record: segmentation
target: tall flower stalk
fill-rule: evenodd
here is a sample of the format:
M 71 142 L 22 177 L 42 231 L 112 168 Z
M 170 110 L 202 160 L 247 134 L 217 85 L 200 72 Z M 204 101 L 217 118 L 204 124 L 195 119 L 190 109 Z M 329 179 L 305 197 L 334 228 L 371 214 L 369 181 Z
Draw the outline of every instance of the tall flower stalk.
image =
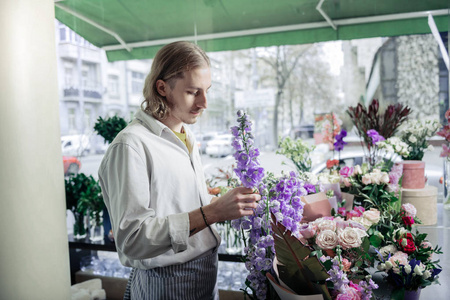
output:
M 234 137 L 232 145 L 235 150 L 234 156 L 238 166 L 233 170 L 240 180 L 243 186 L 260 190 L 261 198 L 252 216 L 246 217 L 232 221 L 232 226 L 237 230 L 248 231 L 248 244 L 244 247 L 245 257 L 245 265 L 249 273 L 246 282 L 247 287 L 251 289 L 253 295 L 258 299 L 266 299 L 267 291 L 268 284 L 264 273 L 272 270 L 272 263 L 275 251 L 274 248 L 274 242 L 270 230 L 268 216 L 269 202 L 264 184 L 262 180 L 264 176 L 264 170 L 260 165 L 258 158 L 259 154 L 259 150 L 254 145 L 253 136 L 251 132 L 251 123 L 247 114 L 242 111 L 237 111 L 237 117 L 238 126 L 231 127 L 231 131 Z M 244 243 L 246 238 L 243 233 Z

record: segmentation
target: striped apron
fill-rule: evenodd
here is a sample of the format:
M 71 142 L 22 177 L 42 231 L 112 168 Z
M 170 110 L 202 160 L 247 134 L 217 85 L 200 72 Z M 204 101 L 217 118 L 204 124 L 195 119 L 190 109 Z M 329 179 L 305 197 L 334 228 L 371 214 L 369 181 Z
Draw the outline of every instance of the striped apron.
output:
M 124 300 L 200 300 L 214 300 L 219 299 L 218 291 L 216 283 L 217 279 L 218 259 L 217 250 L 211 254 L 179 265 L 175 265 L 144 270 L 142 269 L 133 268 L 128 282 L 124 296 Z

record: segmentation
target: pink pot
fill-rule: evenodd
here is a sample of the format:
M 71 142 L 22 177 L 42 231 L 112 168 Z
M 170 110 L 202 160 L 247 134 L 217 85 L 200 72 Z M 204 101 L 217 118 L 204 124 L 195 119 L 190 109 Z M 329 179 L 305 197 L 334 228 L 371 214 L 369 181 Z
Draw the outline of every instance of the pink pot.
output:
M 403 167 L 403 172 L 402 187 L 408 189 L 421 189 L 425 187 L 425 162 L 421 161 L 413 160 L 407 161 L 402 161 Z

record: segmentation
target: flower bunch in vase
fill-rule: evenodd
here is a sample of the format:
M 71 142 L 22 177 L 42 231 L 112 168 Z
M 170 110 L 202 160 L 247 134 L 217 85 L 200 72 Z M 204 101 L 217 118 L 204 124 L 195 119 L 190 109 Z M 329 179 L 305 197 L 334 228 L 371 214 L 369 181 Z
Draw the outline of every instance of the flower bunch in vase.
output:
M 405 160 L 422 160 L 424 155 L 425 151 L 433 151 L 433 146 L 428 143 L 427 138 L 434 136 L 441 125 L 437 120 L 427 120 L 423 121 L 419 120 L 408 120 L 402 127 L 400 131 L 400 137 L 402 141 L 408 145 L 408 153 L 402 154 L 402 158 Z
M 410 108 L 400 103 L 393 105 L 389 105 L 382 114 L 379 110 L 380 106 L 378 100 L 373 99 L 367 109 L 361 102 L 357 106 L 348 108 L 347 112 L 357 130 L 357 134 L 361 137 L 364 144 L 363 149 L 365 152 L 367 148 L 366 156 L 369 162 L 372 166 L 376 164 L 376 147 L 376 142 L 381 141 L 380 137 L 387 139 L 393 136 L 401 124 L 406 121 L 408 116 L 411 112 Z
M 444 163 L 444 183 L 446 187 L 446 194 L 444 195 L 446 200 L 444 208 L 450 209 L 450 194 L 449 192 L 450 186 L 450 133 L 450 109 L 445 113 L 445 117 L 448 123 L 442 127 L 436 134 L 443 137 L 446 143 L 442 144 L 442 150 L 439 156 L 445 158 Z
M 393 290 L 391 295 L 391 299 L 404 299 L 405 293 L 414 292 L 420 292 L 420 289 L 424 288 L 432 284 L 439 283 L 438 276 L 442 270 L 437 261 L 433 261 L 433 254 L 442 254 L 441 248 L 437 246 L 433 247 L 431 243 L 426 239 L 427 234 L 418 232 L 412 233 L 412 229 L 411 225 L 415 223 L 415 217 L 416 209 L 410 204 L 402 206 L 401 213 L 395 217 L 402 219 L 399 223 L 404 225 L 396 228 L 392 225 L 390 234 L 385 236 L 385 241 L 382 246 L 378 248 L 377 253 L 378 264 L 376 268 L 384 274 L 384 278 Z

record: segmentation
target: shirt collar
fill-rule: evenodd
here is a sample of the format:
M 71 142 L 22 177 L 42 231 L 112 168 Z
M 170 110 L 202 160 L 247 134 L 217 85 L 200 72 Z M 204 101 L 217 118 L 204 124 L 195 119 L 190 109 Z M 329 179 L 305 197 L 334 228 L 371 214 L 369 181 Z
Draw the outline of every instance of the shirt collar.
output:
M 164 124 L 156 119 L 152 116 L 148 114 L 144 111 L 140 109 L 136 112 L 135 117 L 136 119 L 141 122 L 147 127 L 148 127 L 150 131 L 159 136 L 161 136 L 163 132 L 170 132 L 173 134 L 171 130 Z M 187 141 L 190 145 L 192 148 L 194 141 L 194 137 L 192 133 L 188 127 L 183 124 L 183 127 L 186 134 L 187 140 Z

